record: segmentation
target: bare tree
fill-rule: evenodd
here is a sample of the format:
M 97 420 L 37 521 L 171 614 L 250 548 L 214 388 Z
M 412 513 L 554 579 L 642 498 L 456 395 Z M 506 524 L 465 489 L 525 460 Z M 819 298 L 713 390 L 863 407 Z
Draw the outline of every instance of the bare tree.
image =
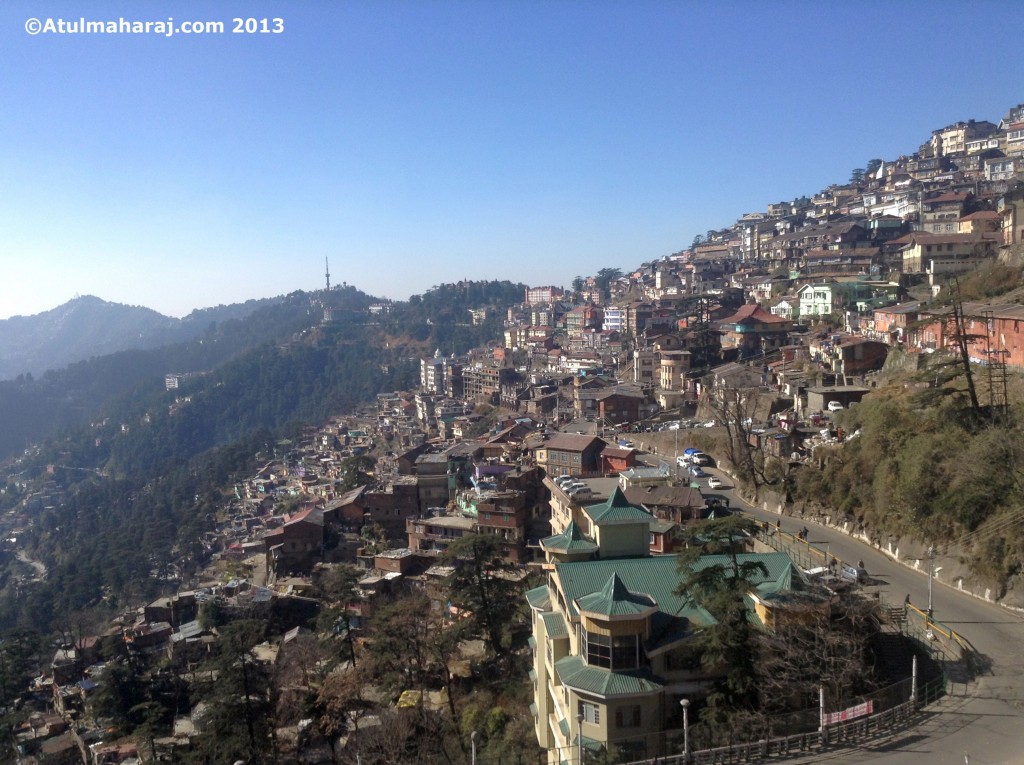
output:
M 761 632 L 758 680 L 768 712 L 772 715 L 818 705 L 818 688 L 824 688 L 826 697 L 832 704 L 872 690 L 877 686 L 871 670 L 868 647 L 871 637 L 877 630 L 877 623 L 872 617 L 875 604 L 853 595 L 829 596 L 823 594 L 817 608 L 810 606 L 802 611 L 799 618 L 778 622 L 773 632 Z
M 725 428 L 724 448 L 727 460 L 736 471 L 739 478 L 750 483 L 756 497 L 761 487 L 779 484 L 784 480 L 784 464 L 773 458 L 757 445 L 758 440 L 753 432 L 753 425 L 758 414 L 761 392 L 756 389 L 725 386 L 715 386 L 712 378 L 708 377 L 705 381 L 702 403 Z

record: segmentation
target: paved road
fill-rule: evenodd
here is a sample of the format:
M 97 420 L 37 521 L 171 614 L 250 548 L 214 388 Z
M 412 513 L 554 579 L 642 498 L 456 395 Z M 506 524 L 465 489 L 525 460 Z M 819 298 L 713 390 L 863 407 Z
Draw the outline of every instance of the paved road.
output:
M 934 581 L 933 588 L 934 617 L 969 639 L 986 664 L 986 671 L 967 686 L 957 685 L 950 696 L 931 707 L 926 723 L 853 750 L 819 754 L 799 762 L 862 763 L 902 765 L 1024 765 L 1024 617 Z M 720 471 L 708 468 L 708 472 L 722 478 L 730 489 L 714 491 L 730 497 L 731 504 L 772 525 L 780 519 L 782 530 L 794 534 L 806 525 L 811 543 L 847 561 L 863 560 L 868 573 L 879 582 L 884 598 L 898 604 L 908 593 L 913 603 L 924 609 L 928 599 L 928 579 L 925 573 L 903 566 L 878 550 L 831 528 L 754 509 L 731 491 L 732 480 Z

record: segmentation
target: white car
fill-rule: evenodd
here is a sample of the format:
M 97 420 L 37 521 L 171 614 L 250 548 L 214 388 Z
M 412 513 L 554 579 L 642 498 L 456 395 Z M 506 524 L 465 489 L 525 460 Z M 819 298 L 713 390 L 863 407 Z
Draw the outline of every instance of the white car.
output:
M 716 476 L 711 476 L 708 480 L 708 487 L 712 489 L 719 489 L 724 487 L 724 482 Z
M 829 401 L 827 405 L 827 409 L 831 412 L 835 412 L 843 409 L 844 407 L 842 403 L 837 401 Z

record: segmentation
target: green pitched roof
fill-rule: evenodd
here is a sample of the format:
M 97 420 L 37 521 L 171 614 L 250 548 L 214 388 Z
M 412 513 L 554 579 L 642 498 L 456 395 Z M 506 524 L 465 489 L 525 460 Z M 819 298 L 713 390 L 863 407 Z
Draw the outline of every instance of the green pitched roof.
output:
M 586 511 L 596 524 L 620 521 L 641 521 L 649 523 L 653 516 L 641 506 L 633 504 L 627 500 L 620 487 L 616 486 L 615 490 L 605 502 L 587 506 Z
M 613 574 L 617 576 L 628 591 L 635 593 L 645 593 L 653 598 L 658 608 L 656 620 L 665 621 L 664 617 L 682 617 L 698 624 L 709 624 L 713 622 L 711 615 L 698 605 L 687 603 L 685 598 L 674 592 L 683 576 L 677 571 L 677 555 L 555 563 L 555 569 L 563 589 L 569 611 L 567 615 L 570 620 L 578 616 L 576 603 L 585 597 L 604 590 Z M 801 586 L 794 580 L 799 578 L 791 559 L 785 553 L 774 552 L 756 554 L 748 553 L 737 556 L 741 562 L 761 562 L 767 571 L 767 576 L 756 574 L 753 581 L 759 593 L 775 592 Z M 729 555 L 704 555 L 694 563 L 694 570 L 714 565 L 731 565 L 731 560 Z
M 555 670 L 562 684 L 578 691 L 605 697 L 643 694 L 661 690 L 663 686 L 651 679 L 646 671 L 634 672 L 624 672 L 589 666 L 578 656 L 567 656 L 555 663 Z
M 541 540 L 540 545 L 545 551 L 564 552 L 592 552 L 598 550 L 598 545 L 587 538 L 575 521 L 570 521 L 565 530 L 560 534 L 550 536 Z
M 550 608 L 550 593 L 546 584 L 530 590 L 525 593 L 529 604 L 532 608 L 540 610 L 546 610 Z
M 561 612 L 550 612 L 541 615 L 541 619 L 543 620 L 548 638 L 564 638 L 569 636 L 569 630 L 565 619 Z
M 579 610 L 610 617 L 614 616 L 643 615 L 655 609 L 657 604 L 648 594 L 630 592 L 614 572 L 601 591 L 582 597 L 576 602 Z

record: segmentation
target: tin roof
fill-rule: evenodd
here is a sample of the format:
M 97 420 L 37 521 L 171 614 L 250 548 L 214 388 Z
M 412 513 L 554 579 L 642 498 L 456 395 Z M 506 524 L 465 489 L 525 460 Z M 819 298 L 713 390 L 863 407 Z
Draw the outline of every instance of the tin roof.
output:
M 611 496 L 604 502 L 588 506 L 584 509 L 596 525 L 621 521 L 643 521 L 648 522 L 652 515 L 641 507 L 628 501 L 620 487 L 617 486 Z
M 560 552 L 585 552 L 597 550 L 599 545 L 586 538 L 579 526 L 571 520 L 563 533 L 543 538 L 540 542 L 542 549 Z
M 555 663 L 555 670 L 562 684 L 575 690 L 604 697 L 644 694 L 661 690 L 664 686 L 650 679 L 649 672 L 615 672 L 587 665 L 581 656 L 568 656 Z
M 617 616 L 644 615 L 656 609 L 657 604 L 651 596 L 644 593 L 633 592 L 626 588 L 617 574 L 613 573 L 601 590 L 581 598 L 575 603 L 580 611 L 607 617 Z

